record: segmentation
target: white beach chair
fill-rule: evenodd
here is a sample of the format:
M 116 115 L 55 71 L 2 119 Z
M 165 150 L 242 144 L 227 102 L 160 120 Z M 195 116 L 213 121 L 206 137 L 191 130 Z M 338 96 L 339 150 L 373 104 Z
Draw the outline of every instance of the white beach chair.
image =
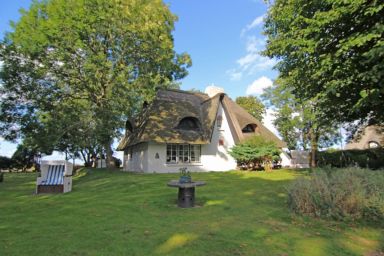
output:
M 41 177 L 37 177 L 36 188 L 36 193 L 66 193 L 71 191 L 72 187 L 72 176 L 73 164 L 67 161 L 55 160 L 57 161 L 42 161 L 40 167 L 41 173 Z

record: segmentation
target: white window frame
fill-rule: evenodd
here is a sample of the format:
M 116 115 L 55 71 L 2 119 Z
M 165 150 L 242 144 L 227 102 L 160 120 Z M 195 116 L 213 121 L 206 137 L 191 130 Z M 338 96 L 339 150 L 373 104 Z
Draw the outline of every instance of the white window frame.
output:
M 166 144 L 166 164 L 190 164 L 201 163 L 201 145 L 185 144 Z

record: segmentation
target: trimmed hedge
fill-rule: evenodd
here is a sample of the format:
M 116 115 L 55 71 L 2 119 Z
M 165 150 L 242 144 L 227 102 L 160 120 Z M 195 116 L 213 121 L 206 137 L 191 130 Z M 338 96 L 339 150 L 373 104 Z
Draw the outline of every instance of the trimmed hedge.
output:
M 357 166 L 362 168 L 366 168 L 375 169 L 384 168 L 384 148 L 374 148 L 376 149 L 354 150 L 346 150 L 326 151 L 318 152 L 317 163 L 318 167 L 324 167 L 328 166 L 341 168 L 351 166 Z
M 354 220 L 363 219 L 383 223 L 384 219 L 384 173 L 367 169 L 351 168 L 343 168 L 345 169 L 315 170 L 309 178 L 299 178 L 292 183 L 288 190 L 288 204 L 291 210 L 297 213 L 317 217 L 331 218 L 339 220 Z

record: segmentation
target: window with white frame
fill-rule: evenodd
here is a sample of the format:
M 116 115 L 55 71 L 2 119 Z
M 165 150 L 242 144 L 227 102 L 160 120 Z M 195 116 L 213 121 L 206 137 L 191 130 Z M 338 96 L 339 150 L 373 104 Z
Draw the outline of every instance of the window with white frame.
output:
M 170 164 L 187 163 L 200 163 L 201 153 L 201 145 L 181 144 L 167 144 L 166 157 L 166 163 Z

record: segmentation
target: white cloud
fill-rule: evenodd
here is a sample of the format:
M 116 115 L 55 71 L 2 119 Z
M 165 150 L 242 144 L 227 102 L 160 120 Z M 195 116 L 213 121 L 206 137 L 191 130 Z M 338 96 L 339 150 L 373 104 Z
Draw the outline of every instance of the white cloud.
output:
M 237 67 L 238 68 L 234 68 L 227 71 L 227 75 L 229 75 L 231 80 L 237 81 L 242 79 L 245 75 L 252 75 L 259 71 L 260 71 L 272 68 L 276 65 L 276 60 L 261 55 L 260 53 L 265 47 L 266 42 L 265 38 L 258 38 L 255 36 L 251 36 L 247 38 L 245 48 L 246 54 L 237 60 L 236 59 Z
M 241 58 L 237 60 L 237 62 L 240 66 L 241 68 L 245 69 L 245 70 L 249 68 L 249 66 L 257 60 L 258 54 L 252 53 L 248 53 L 248 54 Z
M 277 62 L 273 59 L 267 58 L 269 57 L 262 56 L 256 53 L 250 53 L 237 60 L 238 65 L 239 64 L 240 68 L 243 72 L 248 70 L 248 74 L 251 75 L 258 71 L 263 70 L 270 68 L 272 68 L 276 63 Z
M 246 91 L 246 95 L 258 95 L 262 94 L 264 89 L 269 87 L 273 85 L 273 84 L 272 80 L 267 77 L 263 76 L 254 81 L 247 87 Z
M 246 45 L 246 50 L 247 52 L 251 52 L 255 53 L 259 52 L 263 49 L 264 49 L 266 42 L 265 38 L 258 38 L 254 36 L 251 36 L 247 38 Z
M 245 33 L 251 30 L 260 25 L 264 22 L 265 14 L 262 15 L 257 17 L 249 24 L 247 24 L 245 28 L 243 28 L 241 32 L 241 36 L 245 35 Z
M 244 74 L 240 71 L 236 71 L 236 69 L 230 69 L 229 71 L 228 69 L 226 73 L 230 76 L 230 80 L 234 81 L 238 81 L 241 80 L 241 79 L 243 75 Z

